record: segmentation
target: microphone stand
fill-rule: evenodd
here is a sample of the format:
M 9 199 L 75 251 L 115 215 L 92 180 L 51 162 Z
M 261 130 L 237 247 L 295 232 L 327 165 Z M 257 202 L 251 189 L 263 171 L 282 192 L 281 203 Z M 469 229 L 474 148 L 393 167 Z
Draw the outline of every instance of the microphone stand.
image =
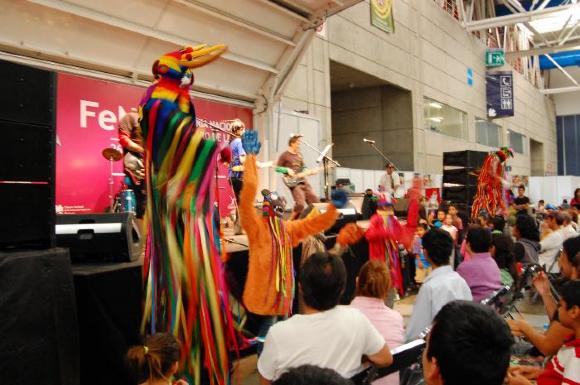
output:
M 330 199 L 330 193 L 329 178 L 328 167 L 330 163 L 334 164 L 337 168 L 341 166 L 338 162 L 329 157 L 317 148 L 311 145 L 307 142 L 302 137 L 301 142 L 318 154 L 322 158 L 324 174 L 324 183 L 325 187 L 324 188 L 325 198 L 328 202 Z
M 398 167 L 396 166 L 394 162 L 393 162 L 378 148 L 376 146 L 374 141 L 364 141 L 367 143 L 387 162 L 393 165 L 394 166 L 396 171 L 399 171 Z

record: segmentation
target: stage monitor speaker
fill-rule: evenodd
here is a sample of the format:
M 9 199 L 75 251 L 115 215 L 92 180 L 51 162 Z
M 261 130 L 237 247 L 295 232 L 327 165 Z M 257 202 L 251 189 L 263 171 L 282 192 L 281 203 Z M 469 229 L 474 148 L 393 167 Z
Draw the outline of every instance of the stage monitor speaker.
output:
M 477 176 L 475 173 L 475 169 L 471 168 L 460 168 L 456 169 L 443 169 L 443 183 L 449 183 L 463 185 L 477 185 Z
M 442 193 L 442 199 L 445 201 L 449 201 L 453 203 L 472 203 L 476 192 L 476 186 L 452 186 L 454 187 L 447 186 L 443 186 Z
M 79 385 L 79 336 L 74 287 L 70 259 L 66 249 L 54 249 L 0 252 L 0 384 L 36 385 L 41 384 L 52 385 Z
M 108 213 L 100 214 L 57 215 L 56 240 L 58 246 L 69 248 L 73 262 L 85 262 L 106 261 L 125 262 L 138 260 L 140 253 L 140 233 L 132 213 Z
M 142 315 L 142 262 L 105 264 L 88 264 L 76 265 L 72 267 L 75 285 L 80 341 L 80 385 L 116 385 L 137 384 L 127 367 L 125 359 L 128 348 L 141 343 L 140 336 L 140 326 Z
M 453 166 L 473 168 L 477 168 L 481 167 L 488 153 L 479 151 L 474 151 L 466 150 L 468 151 L 446 152 L 443 153 L 443 166 Z
M 340 229 L 348 223 L 356 223 L 358 215 L 357 211 L 354 206 L 350 202 L 343 208 L 338 209 L 339 216 L 334 225 L 329 229 L 324 232 L 328 234 L 333 234 L 338 233 Z M 312 206 L 316 208 L 322 213 L 326 212 L 328 203 L 316 203 Z

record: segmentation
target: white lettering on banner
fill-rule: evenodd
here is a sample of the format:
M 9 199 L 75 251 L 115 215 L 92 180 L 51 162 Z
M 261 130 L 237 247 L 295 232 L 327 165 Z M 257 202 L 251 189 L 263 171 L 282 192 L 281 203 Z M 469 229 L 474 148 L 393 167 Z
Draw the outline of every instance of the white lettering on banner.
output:
M 97 118 L 97 123 L 100 128 L 107 131 L 112 131 L 117 129 L 117 123 L 121 118 L 127 114 L 123 106 L 118 106 L 118 112 L 117 116 L 113 111 L 108 110 L 104 110 L 97 112 L 100 106 L 98 102 L 86 100 L 80 100 L 80 126 L 83 128 L 87 128 L 89 118 Z
M 83 128 L 87 128 L 87 118 L 90 117 L 95 117 L 96 115 L 94 111 L 88 111 L 88 107 L 98 108 L 99 104 L 99 103 L 91 101 L 84 100 L 80 100 L 80 126 Z

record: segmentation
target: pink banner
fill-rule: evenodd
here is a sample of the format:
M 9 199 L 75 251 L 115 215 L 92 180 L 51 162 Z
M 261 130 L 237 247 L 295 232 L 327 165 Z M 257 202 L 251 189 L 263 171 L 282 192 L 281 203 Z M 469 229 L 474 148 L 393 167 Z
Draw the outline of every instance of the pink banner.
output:
M 117 124 L 120 118 L 132 108 L 137 106 L 145 89 L 140 87 L 109 82 L 59 73 L 57 93 L 57 137 L 56 160 L 56 213 L 87 213 L 104 212 L 109 206 L 109 182 L 111 177 L 110 162 L 102 156 L 102 151 L 106 148 L 111 147 L 121 150 L 118 138 Z M 223 121 L 239 118 L 249 127 L 253 126 L 251 109 L 196 98 L 195 103 L 197 117 L 206 120 L 227 130 L 229 124 Z M 222 217 L 228 215 L 233 207 L 234 198 L 225 166 L 220 165 L 218 175 L 220 213 Z M 114 195 L 120 191 L 123 178 L 122 161 L 114 162 L 112 177 Z M 216 134 L 216 139 L 224 144 L 229 140 L 225 134 Z M 208 129 L 207 136 L 212 135 Z

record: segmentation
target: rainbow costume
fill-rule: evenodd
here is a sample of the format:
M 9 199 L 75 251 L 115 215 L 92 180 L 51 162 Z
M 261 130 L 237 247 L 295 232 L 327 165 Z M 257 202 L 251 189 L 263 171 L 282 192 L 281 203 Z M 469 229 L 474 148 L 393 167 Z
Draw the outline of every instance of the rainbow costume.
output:
M 505 169 L 506 162 L 509 157 L 513 157 L 513 151 L 509 148 L 503 147 L 496 152 L 489 153 L 484 162 L 479 173 L 478 178 L 477 190 L 472 207 L 471 214 L 472 218 L 477 218 L 481 210 L 485 209 L 490 216 L 495 216 L 498 212 L 499 207 L 503 213 L 506 209 L 503 194 L 503 189 Z
M 217 142 L 204 139 L 204 131 L 196 128 L 195 110 L 189 95 L 189 88 L 193 82 L 192 69 L 208 63 L 221 55 L 226 49 L 225 45 L 204 46 L 189 47 L 163 55 L 153 66 L 153 72 L 157 80 L 146 92 L 140 104 L 140 124 L 145 138 L 147 195 L 146 221 L 147 239 L 144 272 L 146 291 L 143 325 L 151 333 L 160 331 L 173 333 L 182 343 L 182 370 L 192 384 L 206 383 L 224 385 L 230 382 L 230 351 L 236 349 L 236 339 L 228 303 L 227 288 L 222 274 L 221 249 L 218 226 L 214 220 L 214 167 L 218 153 Z

